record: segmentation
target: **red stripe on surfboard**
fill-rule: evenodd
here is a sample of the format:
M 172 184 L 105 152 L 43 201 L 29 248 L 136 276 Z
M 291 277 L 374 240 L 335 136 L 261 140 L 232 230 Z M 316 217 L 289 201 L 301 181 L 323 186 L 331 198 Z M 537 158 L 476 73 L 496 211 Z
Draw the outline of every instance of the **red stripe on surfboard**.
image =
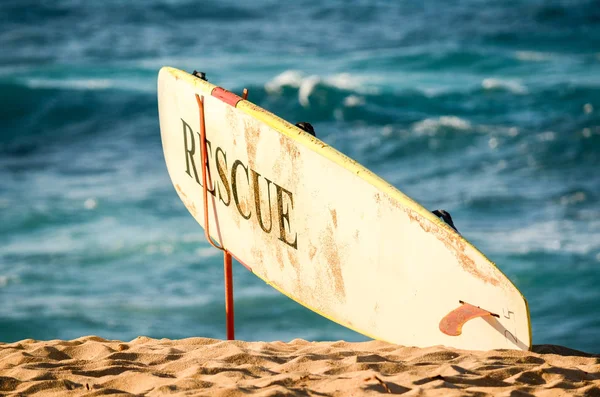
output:
M 236 106 L 238 102 L 242 100 L 243 99 L 239 96 L 223 88 L 219 87 L 216 87 L 212 90 L 211 95 L 216 98 L 217 98 L 226 103 L 234 107 Z

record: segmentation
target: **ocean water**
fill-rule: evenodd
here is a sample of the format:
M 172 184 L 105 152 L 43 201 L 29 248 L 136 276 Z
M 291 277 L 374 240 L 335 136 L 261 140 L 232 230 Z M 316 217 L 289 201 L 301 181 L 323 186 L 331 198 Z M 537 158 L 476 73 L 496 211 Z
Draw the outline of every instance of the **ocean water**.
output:
M 557 344 L 600 353 L 600 7 L 596 0 L 547 1 L 543 0 L 385 1 L 216 1 L 150 0 L 144 1 L 2 0 L 0 12 L 0 342 L 27 339 L 68 339 L 91 334 L 128 341 L 140 335 L 162 338 L 206 337 L 225 338 L 222 256 L 204 240 L 203 232 L 180 202 L 169 179 L 162 154 L 157 111 L 156 78 L 161 65 L 205 71 L 211 82 L 239 92 L 247 86 L 250 100 L 292 122 L 310 121 L 324 141 L 363 164 L 427 207 L 450 210 L 459 230 L 502 269 L 525 295 L 530 303 L 534 344 Z M 365 340 L 362 336 L 321 318 L 275 291 L 234 262 L 237 338 L 248 340 Z

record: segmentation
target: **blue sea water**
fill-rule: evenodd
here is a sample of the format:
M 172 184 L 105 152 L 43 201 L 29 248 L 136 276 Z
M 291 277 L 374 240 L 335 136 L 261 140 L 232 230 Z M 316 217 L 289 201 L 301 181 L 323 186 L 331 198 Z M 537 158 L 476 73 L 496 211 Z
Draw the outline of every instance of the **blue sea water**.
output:
M 459 230 L 506 273 L 530 301 L 534 343 L 558 344 L 600 353 L 600 7 L 596 0 L 338 1 L 218 1 L 150 0 L 144 1 L 2 0 L 0 12 L 0 342 L 24 339 L 68 339 L 91 334 L 128 341 L 142 334 L 158 338 L 225 337 L 222 260 L 178 198 L 169 179 L 162 154 L 157 112 L 156 77 L 161 65 L 205 71 L 212 82 L 238 92 L 247 86 L 252 101 L 288 120 L 313 122 L 320 138 L 366 166 L 427 207 L 450 210 Z M 365 338 L 316 315 L 273 290 L 241 266 L 234 263 L 237 338 L 248 340 L 361 340 Z

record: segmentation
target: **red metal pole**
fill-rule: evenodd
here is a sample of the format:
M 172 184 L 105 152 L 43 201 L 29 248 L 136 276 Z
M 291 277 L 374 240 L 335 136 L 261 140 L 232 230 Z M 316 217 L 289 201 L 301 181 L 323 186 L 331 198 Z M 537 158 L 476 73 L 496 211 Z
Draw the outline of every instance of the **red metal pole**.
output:
M 224 251 L 224 264 L 225 286 L 225 300 L 226 320 L 227 340 L 235 340 L 234 321 L 234 308 L 233 291 L 232 268 L 232 256 L 226 251 Z
M 225 299 L 226 321 L 227 340 L 235 340 L 234 313 L 233 286 L 232 273 L 232 257 L 228 251 L 224 249 L 224 268 L 225 290 Z M 248 94 L 248 90 L 244 88 L 242 96 L 243 99 L 247 99 Z M 202 120 L 204 115 L 202 110 Z M 205 146 L 205 137 L 204 139 L 204 148 Z

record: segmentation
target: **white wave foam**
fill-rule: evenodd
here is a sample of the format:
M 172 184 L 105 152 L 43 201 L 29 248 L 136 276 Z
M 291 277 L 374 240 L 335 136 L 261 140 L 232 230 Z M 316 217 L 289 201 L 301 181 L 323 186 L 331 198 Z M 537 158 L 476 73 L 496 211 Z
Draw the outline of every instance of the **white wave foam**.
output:
M 270 81 L 265 84 L 265 89 L 268 93 L 275 94 L 281 94 L 283 87 L 289 87 L 298 88 L 298 99 L 301 105 L 305 107 L 309 105 L 309 97 L 312 92 L 321 79 L 317 75 L 306 76 L 303 72 L 295 70 L 288 70 L 278 75 Z
M 151 244 L 146 247 L 145 252 L 147 254 L 155 254 L 159 252 L 163 254 L 164 254 L 168 255 L 172 253 L 174 249 L 173 245 L 167 243 L 164 243 L 160 244 Z
M 302 81 L 305 76 L 302 72 L 295 70 L 288 70 L 278 75 L 270 81 L 265 84 L 265 90 L 270 93 L 280 93 L 282 88 L 285 86 L 287 86 L 299 88 Z
M 205 241 L 205 237 L 204 234 L 200 233 L 186 233 L 181 236 L 181 241 L 185 243 L 199 243 Z
M 588 197 L 585 192 L 581 191 L 579 191 L 574 193 L 565 195 L 560 198 L 560 204 L 564 206 L 566 206 L 584 202 L 588 199 Z
M 89 198 L 84 201 L 84 207 L 89 210 L 92 210 L 96 208 L 98 203 L 97 204 L 97 199 L 93 198 Z
M 355 95 L 351 95 L 345 98 L 344 99 L 344 106 L 349 107 L 356 107 L 361 106 L 365 104 L 365 101 L 364 97 L 357 96 Z
M 434 135 L 437 130 L 441 127 L 445 127 L 452 128 L 459 130 L 468 130 L 472 128 L 472 124 L 468 121 L 455 116 L 442 116 L 438 118 L 429 118 L 416 123 L 412 127 L 413 131 L 419 134 L 430 135 Z
M 586 255 L 597 250 L 600 246 L 599 242 L 600 232 L 599 224 L 591 224 L 590 230 L 582 231 L 577 228 L 574 221 L 558 220 L 536 223 L 519 228 L 510 230 L 510 234 L 506 231 L 490 232 L 486 233 L 486 239 L 498 249 L 506 253 L 525 253 L 537 251 L 568 253 L 574 253 Z
M 220 251 L 215 249 L 214 248 L 209 246 L 210 247 L 202 247 L 195 250 L 195 255 L 199 257 L 204 259 L 207 258 L 212 258 L 218 256 L 220 253 Z
M 316 86 L 322 81 L 318 76 L 314 75 L 303 79 L 300 85 L 298 92 L 298 99 L 301 105 L 305 107 L 309 106 L 309 97 L 313 91 Z
M 65 79 L 35 78 L 25 79 L 21 80 L 23 84 L 32 89 L 49 89 L 82 90 L 88 90 L 93 91 L 98 90 L 115 89 L 140 92 L 154 92 L 156 88 L 155 83 L 149 80 L 142 78 L 129 78 L 124 77 L 115 79 L 87 78 L 73 78 Z
M 17 275 L 0 275 L 0 287 L 4 287 L 8 285 L 9 283 L 12 284 L 17 284 L 21 283 L 21 278 Z
M 523 94 L 527 93 L 527 88 L 516 80 L 506 80 L 494 78 L 487 78 L 482 81 L 481 85 L 484 89 L 489 90 L 504 89 L 512 92 L 518 94 Z
M 530 61 L 539 62 L 548 60 L 554 57 L 554 55 L 550 53 L 546 53 L 534 51 L 516 51 L 515 54 L 516 59 L 523 61 Z
M 66 89 L 89 90 L 99 90 L 111 88 L 114 86 L 112 81 L 107 79 L 76 79 L 64 80 L 42 79 L 30 79 L 26 81 L 26 85 L 30 88 L 57 88 Z
M 552 131 L 546 131 L 536 135 L 536 137 L 539 141 L 544 142 L 552 141 L 556 139 L 556 133 Z
M 275 94 L 281 94 L 283 87 L 289 87 L 298 88 L 298 99 L 301 105 L 305 107 L 310 104 L 309 99 L 317 85 L 321 84 L 342 90 L 353 91 L 359 93 L 376 93 L 377 89 L 365 87 L 362 84 L 364 79 L 353 75 L 349 73 L 341 73 L 323 77 L 316 75 L 308 75 L 303 72 L 296 70 L 287 70 L 275 77 L 264 85 L 265 89 L 268 93 Z
M 342 74 L 337 74 L 326 78 L 325 80 L 328 85 L 344 90 L 353 90 L 357 91 L 361 89 L 362 84 L 361 83 L 361 79 L 351 74 L 347 73 L 340 73 Z

